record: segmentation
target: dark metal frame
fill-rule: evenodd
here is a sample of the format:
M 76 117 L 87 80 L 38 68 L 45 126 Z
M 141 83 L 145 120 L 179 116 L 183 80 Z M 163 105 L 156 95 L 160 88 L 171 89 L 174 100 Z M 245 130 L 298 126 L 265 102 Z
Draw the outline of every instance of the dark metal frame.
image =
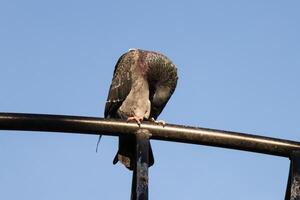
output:
M 125 135 L 135 135 L 136 141 L 136 161 L 133 173 L 131 200 L 148 200 L 148 157 L 149 139 L 153 139 L 186 143 L 214 146 L 241 150 L 286 157 L 291 160 L 290 170 L 285 200 L 300 200 L 300 143 L 293 141 L 248 134 L 221 130 L 174 125 L 168 125 L 164 127 L 145 122 L 140 126 L 134 123 L 129 123 L 119 120 L 109 120 L 101 118 L 57 115 L 33 114 L 11 113 L 0 113 L 0 130 L 44 131 L 53 132 L 59 132 L 102 135 L 110 135 L 114 136 Z

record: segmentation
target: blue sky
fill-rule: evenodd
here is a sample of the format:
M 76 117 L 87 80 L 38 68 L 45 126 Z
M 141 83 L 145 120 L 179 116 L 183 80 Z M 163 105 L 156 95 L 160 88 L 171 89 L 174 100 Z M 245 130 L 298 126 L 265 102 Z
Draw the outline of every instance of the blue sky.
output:
M 32 1 L 15 1 L 1 0 L 0 5 L 0 112 L 19 112 L 74 115 L 102 117 L 114 66 L 119 56 L 130 48 L 138 48 L 159 51 L 165 54 L 178 66 L 179 80 L 177 89 L 160 118 L 170 123 L 197 126 L 243 132 L 300 141 L 300 103 L 299 80 L 300 68 L 300 2 L 295 0 L 287 1 L 272 0 L 260 1 L 223 1 L 219 0 L 205 1 L 153 1 L 149 2 L 133 1 Z M 120 165 L 112 165 L 112 161 L 117 149 L 117 138 L 107 136 L 102 139 L 100 146 L 100 153 L 95 154 L 97 136 L 28 132 L 0 131 L 0 199 L 31 199 L 42 200 L 65 199 L 81 200 L 112 199 L 130 199 L 131 173 Z M 152 142 L 156 163 L 150 170 L 150 199 L 208 199 L 212 200 L 227 199 L 247 200 L 284 199 L 289 165 L 288 159 L 272 156 L 204 146 L 157 141 Z

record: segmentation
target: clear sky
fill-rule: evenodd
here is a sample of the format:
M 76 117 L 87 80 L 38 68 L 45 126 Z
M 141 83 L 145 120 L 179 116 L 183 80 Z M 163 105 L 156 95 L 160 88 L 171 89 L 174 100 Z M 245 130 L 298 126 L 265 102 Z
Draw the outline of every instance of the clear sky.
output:
M 132 48 L 138 48 L 163 52 L 178 66 L 179 80 L 177 89 L 160 117 L 169 123 L 237 131 L 300 141 L 300 89 L 300 2 L 295 0 L 286 1 L 272 0 L 235 1 L 231 0 L 193 1 L 108 1 L 21 1 L 1 0 L 0 8 L 0 112 L 16 112 L 73 115 L 102 117 L 115 63 L 121 54 Z M 112 165 L 112 160 L 117 150 L 117 138 L 105 136 L 100 143 L 100 153 L 95 154 L 96 136 L 91 135 L 5 131 L 0 131 L 0 199 L 63 200 L 130 199 L 131 173 L 120 164 Z M 150 169 L 149 199 L 168 199 L 179 200 L 183 199 L 238 200 L 283 200 L 285 192 L 289 165 L 289 160 L 285 158 L 212 147 L 157 141 L 152 141 L 156 164 Z

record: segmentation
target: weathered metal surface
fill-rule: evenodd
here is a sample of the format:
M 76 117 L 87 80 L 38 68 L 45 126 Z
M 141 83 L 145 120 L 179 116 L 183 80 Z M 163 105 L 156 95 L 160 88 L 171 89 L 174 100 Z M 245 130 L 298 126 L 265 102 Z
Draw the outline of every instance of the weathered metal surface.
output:
M 136 134 L 136 161 L 135 166 L 133 172 L 132 187 L 131 200 L 148 200 L 148 177 L 149 155 L 149 138 L 150 134 L 148 130 L 144 129 L 139 129 Z
M 300 151 L 296 151 L 292 152 L 290 159 L 291 159 L 288 183 L 286 193 L 285 200 L 300 200 Z
M 29 114 L 10 113 L 0 113 L 0 130 L 16 130 L 39 131 L 62 132 L 68 132 L 86 134 L 98 134 L 109 135 L 134 134 L 139 128 L 146 129 L 151 133 L 150 139 L 154 139 L 187 143 L 213 146 L 229 148 L 280 156 L 286 157 L 290 157 L 291 153 L 296 150 L 300 150 L 300 143 L 298 142 L 273 138 L 247 134 L 220 130 L 173 125 L 167 125 L 164 127 L 156 125 L 153 125 L 153 123 L 143 122 L 140 127 L 135 123 L 129 123 L 119 120 L 109 120 L 101 118 L 57 115 Z

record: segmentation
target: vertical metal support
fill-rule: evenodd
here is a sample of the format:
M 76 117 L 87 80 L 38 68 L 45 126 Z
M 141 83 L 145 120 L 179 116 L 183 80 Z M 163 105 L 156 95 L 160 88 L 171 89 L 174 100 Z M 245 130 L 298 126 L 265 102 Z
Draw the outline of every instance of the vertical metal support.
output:
M 137 131 L 136 138 L 136 161 L 133 172 L 132 186 L 131 193 L 131 200 L 148 200 L 148 176 L 149 154 L 149 138 L 150 134 L 148 130 L 144 129 L 140 129 Z
M 291 154 L 290 158 L 291 162 L 290 166 L 288 182 L 286 191 L 285 200 L 300 200 L 300 151 L 293 151 Z

